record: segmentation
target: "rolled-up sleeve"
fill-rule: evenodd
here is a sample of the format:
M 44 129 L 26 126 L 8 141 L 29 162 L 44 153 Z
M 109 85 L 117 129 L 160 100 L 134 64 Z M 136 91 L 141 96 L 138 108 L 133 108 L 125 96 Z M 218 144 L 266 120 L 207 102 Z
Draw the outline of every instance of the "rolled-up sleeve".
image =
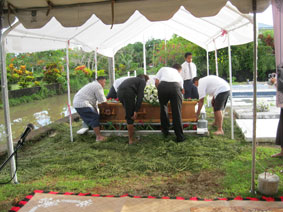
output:
M 180 78 L 178 83 L 180 84 L 181 88 L 182 90 L 183 88 L 183 86 L 184 82 L 182 77 L 181 76 L 180 74 Z
M 161 73 L 162 69 L 160 69 L 155 76 L 154 79 L 158 79 L 160 82 L 161 77 Z
M 98 103 L 102 103 L 107 101 L 106 97 L 105 97 L 103 88 L 102 87 L 98 89 L 98 91 L 97 89 L 95 93 Z
M 198 89 L 199 99 L 201 99 L 205 97 L 206 95 L 206 89 L 204 85 L 200 83 L 199 84 Z

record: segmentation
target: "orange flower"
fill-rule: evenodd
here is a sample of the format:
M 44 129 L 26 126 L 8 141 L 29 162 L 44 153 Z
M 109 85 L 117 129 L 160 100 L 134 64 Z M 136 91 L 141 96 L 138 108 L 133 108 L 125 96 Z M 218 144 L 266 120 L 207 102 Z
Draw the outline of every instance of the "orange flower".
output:
M 20 68 L 22 71 L 25 71 L 26 67 L 25 65 L 21 65 Z

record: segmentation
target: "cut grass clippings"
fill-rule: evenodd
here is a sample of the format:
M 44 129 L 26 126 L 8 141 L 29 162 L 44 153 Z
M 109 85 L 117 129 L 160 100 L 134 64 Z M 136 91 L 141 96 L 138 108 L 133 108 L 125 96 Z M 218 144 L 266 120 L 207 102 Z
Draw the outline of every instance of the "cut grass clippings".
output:
M 160 135 L 142 136 L 140 142 L 134 145 L 128 145 L 127 137 L 110 137 L 107 142 L 95 142 L 95 136 L 91 134 L 81 135 L 75 135 L 73 143 L 69 141 L 69 124 L 52 125 L 56 133 L 54 137 L 46 137 L 39 141 L 26 143 L 24 147 L 18 151 L 18 179 L 20 184 L 14 184 L 0 185 L 0 211 L 6 211 L 10 208 L 12 203 L 22 199 L 34 190 L 48 190 L 60 192 L 88 192 L 102 194 L 122 195 L 126 193 L 136 195 L 169 196 L 177 196 L 188 197 L 197 196 L 201 198 L 234 197 L 240 195 L 244 197 L 253 196 L 249 191 L 251 180 L 251 144 L 245 142 L 238 128 L 235 129 L 235 140 L 230 140 L 230 121 L 227 115 L 224 122 L 225 136 L 209 136 L 187 135 L 186 141 L 178 144 L 174 142 L 175 136 L 164 138 Z M 261 164 L 257 166 L 256 176 L 260 173 L 264 172 L 264 168 L 271 170 L 281 178 L 278 195 L 283 197 L 282 174 L 282 159 L 274 159 L 269 156 L 279 151 L 275 146 L 260 146 L 257 150 L 257 161 Z M 9 180 L 9 167 L 8 165 L 0 175 L 0 182 Z M 75 123 L 73 128 L 75 133 L 80 127 L 81 123 Z M 213 123 L 210 111 L 208 118 L 209 123 Z M 210 132 L 216 130 L 211 128 Z M 2 157 L 1 162 L 6 158 Z

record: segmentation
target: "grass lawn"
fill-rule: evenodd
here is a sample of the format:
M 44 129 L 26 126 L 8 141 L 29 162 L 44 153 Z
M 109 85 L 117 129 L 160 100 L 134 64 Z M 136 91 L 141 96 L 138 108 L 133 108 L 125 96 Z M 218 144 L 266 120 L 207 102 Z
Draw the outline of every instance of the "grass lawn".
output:
M 0 211 L 7 211 L 13 202 L 20 200 L 35 189 L 63 192 L 88 192 L 102 194 L 122 195 L 126 193 L 134 195 L 173 196 L 191 197 L 196 196 L 201 198 L 234 197 L 240 195 L 245 197 L 254 195 L 249 194 L 251 178 L 251 144 L 245 142 L 238 129 L 235 130 L 235 140 L 230 140 L 230 120 L 227 114 L 224 125 L 225 136 L 206 136 L 188 135 L 185 142 L 178 144 L 174 142 L 174 136 L 165 139 L 160 135 L 144 136 L 138 144 L 132 145 L 127 144 L 128 140 L 124 137 L 111 137 L 108 142 L 97 143 L 93 135 L 75 135 L 75 142 L 69 143 L 69 124 L 53 125 L 56 136 L 44 138 L 40 141 L 27 143 L 19 152 L 18 161 L 18 178 L 20 185 L 9 184 L 0 186 Z M 279 151 L 274 145 L 257 147 L 257 161 L 262 165 L 257 165 L 256 176 L 267 168 L 281 177 L 278 196 L 283 196 L 283 179 L 282 175 L 283 159 L 274 159 L 269 156 Z M 0 182 L 9 179 L 9 166 L 0 174 Z M 74 123 L 74 132 L 79 129 L 82 123 Z M 208 115 L 209 123 L 212 123 L 211 111 Z M 216 130 L 210 127 L 210 131 Z M 1 162 L 6 158 L 2 157 Z

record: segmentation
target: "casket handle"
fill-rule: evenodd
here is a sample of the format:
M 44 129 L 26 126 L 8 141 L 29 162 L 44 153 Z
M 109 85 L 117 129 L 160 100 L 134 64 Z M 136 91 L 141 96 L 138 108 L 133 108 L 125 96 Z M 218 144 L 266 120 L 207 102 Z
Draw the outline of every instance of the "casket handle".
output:
M 105 115 L 110 116 L 111 114 L 111 109 L 105 109 L 104 112 Z

